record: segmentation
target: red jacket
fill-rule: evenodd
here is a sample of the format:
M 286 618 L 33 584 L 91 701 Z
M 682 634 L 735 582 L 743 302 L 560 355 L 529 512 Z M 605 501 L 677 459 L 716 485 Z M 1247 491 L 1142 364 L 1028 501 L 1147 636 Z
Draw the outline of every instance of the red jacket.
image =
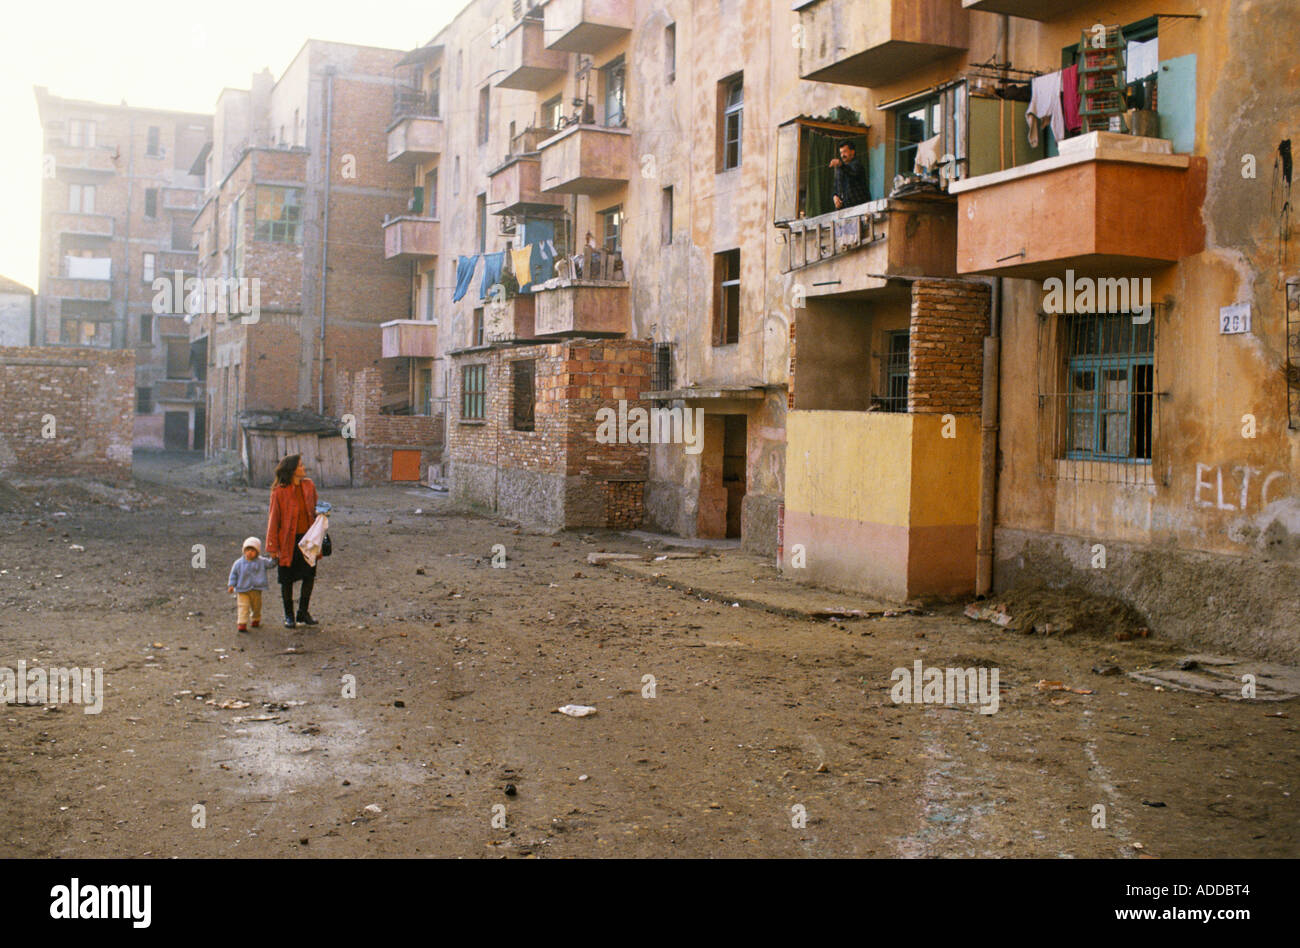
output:
M 275 557 L 280 566 L 291 566 L 296 545 L 296 526 L 299 512 L 297 492 L 293 486 L 277 485 L 272 487 L 265 543 L 265 554 Z M 308 522 L 314 522 L 317 493 L 313 482 L 305 477 L 300 483 L 306 504 Z

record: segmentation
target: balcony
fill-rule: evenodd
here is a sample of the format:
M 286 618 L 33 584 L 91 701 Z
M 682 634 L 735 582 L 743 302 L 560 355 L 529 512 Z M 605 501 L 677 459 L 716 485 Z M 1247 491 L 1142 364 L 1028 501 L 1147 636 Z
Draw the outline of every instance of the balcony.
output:
M 580 258 L 583 277 L 575 279 L 569 271 L 571 260 L 557 261 L 557 277 L 533 292 L 536 303 L 534 327 L 536 336 L 622 336 L 630 331 L 629 285 L 624 276 L 620 254 L 611 255 L 589 251 Z
M 112 296 L 112 281 L 108 279 L 88 279 L 62 276 L 47 279 L 47 295 L 66 300 L 100 302 L 109 302 Z
M 411 358 L 433 358 L 436 354 L 437 325 L 433 322 L 417 320 L 400 319 L 382 323 L 382 358 L 406 357 Z
M 51 214 L 51 229 L 57 233 L 84 236 L 110 238 L 114 236 L 115 219 L 111 215 L 97 214 L 86 214 L 66 212 Z
M 549 49 L 580 53 L 595 53 L 629 33 L 634 23 L 634 0 L 551 0 L 544 9 L 545 27 Z
M 1059 18 L 1084 5 L 1082 0 L 963 0 L 963 9 L 1009 15 L 1046 22 Z
M 968 47 L 968 14 L 963 11 L 960 0 L 817 0 L 799 11 L 803 42 L 800 52 L 800 76 L 804 79 L 865 87 L 873 87 L 892 83 L 938 59 L 965 51 Z
M 508 30 L 498 45 L 502 58 L 501 65 L 504 75 L 494 85 L 504 88 L 538 92 L 566 74 L 568 67 L 568 54 L 546 48 L 542 19 L 524 18 Z
M 153 386 L 153 396 L 155 401 L 178 402 L 199 402 L 203 400 L 203 382 L 195 380 L 175 379 L 166 379 L 156 381 Z
M 160 273 L 169 274 L 177 270 L 182 271 L 190 276 L 196 275 L 198 255 L 196 251 L 173 250 L 161 251 L 158 258 L 158 266 Z
M 197 189 L 169 187 L 163 189 L 163 208 L 170 210 L 187 210 L 197 212 L 202 202 L 202 191 Z
M 444 128 L 442 119 L 431 115 L 407 115 L 397 119 L 389 126 L 387 134 L 387 158 L 388 162 L 419 163 L 428 161 L 440 155 L 444 145 Z
M 520 216 L 540 208 L 554 208 L 563 206 L 564 198 L 557 194 L 549 194 L 541 191 L 541 159 L 537 154 L 512 156 L 501 166 L 489 173 L 489 203 L 495 214 Z
M 488 340 L 493 342 L 517 339 L 531 339 L 535 337 L 536 296 L 532 293 L 522 293 L 498 302 L 490 301 L 485 310 L 485 334 Z
M 957 206 L 951 198 L 941 195 L 918 195 L 901 198 L 879 200 L 809 218 L 793 219 L 781 225 L 788 231 L 784 269 L 804 289 L 806 296 L 867 297 L 890 288 L 890 278 L 913 277 L 952 277 L 956 276 Z
M 1204 229 L 1200 214 L 1206 186 L 1206 159 L 1173 153 L 1168 141 L 1095 131 L 1061 143 L 1059 156 L 953 183 L 949 188 L 958 198 L 957 268 L 961 274 L 980 274 L 1041 280 L 1071 268 L 1081 275 L 1101 276 L 1144 271 L 1166 266 L 1204 249 Z
M 49 154 L 53 154 L 56 168 L 110 174 L 115 173 L 119 170 L 120 150 L 116 145 L 103 144 L 87 147 L 55 143 L 50 146 Z
M 563 130 L 540 144 L 541 166 L 541 189 L 548 193 L 583 194 L 598 194 L 625 184 L 629 180 L 632 161 L 630 132 L 626 129 L 607 128 L 594 125 L 573 125 Z
M 439 221 L 434 218 L 403 216 L 386 220 L 384 225 L 385 259 L 411 259 L 436 256 L 439 249 Z

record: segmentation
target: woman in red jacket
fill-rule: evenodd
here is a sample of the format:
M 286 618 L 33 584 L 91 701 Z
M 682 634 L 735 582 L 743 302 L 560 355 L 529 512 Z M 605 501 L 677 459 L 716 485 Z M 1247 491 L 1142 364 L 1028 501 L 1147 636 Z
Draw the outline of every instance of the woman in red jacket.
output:
M 313 482 L 306 477 L 300 454 L 292 454 L 283 459 L 275 469 L 275 481 L 271 492 L 265 549 L 267 554 L 276 559 L 284 609 L 284 627 L 295 628 L 298 623 L 309 626 L 317 624 L 308 611 L 315 577 L 315 566 L 308 565 L 297 543 L 314 522 L 317 494 Z M 299 604 L 295 619 L 293 604 L 293 582 L 301 581 Z

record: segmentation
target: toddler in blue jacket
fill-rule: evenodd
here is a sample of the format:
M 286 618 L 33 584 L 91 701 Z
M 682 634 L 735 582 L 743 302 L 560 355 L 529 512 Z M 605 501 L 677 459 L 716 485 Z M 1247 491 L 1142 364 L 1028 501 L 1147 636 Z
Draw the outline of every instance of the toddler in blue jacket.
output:
M 271 557 L 261 555 L 261 541 L 256 537 L 249 537 L 244 541 L 242 556 L 232 564 L 228 581 L 228 592 L 237 594 L 237 632 L 247 632 L 250 621 L 253 628 L 260 627 L 262 590 L 270 588 L 265 567 L 275 562 Z

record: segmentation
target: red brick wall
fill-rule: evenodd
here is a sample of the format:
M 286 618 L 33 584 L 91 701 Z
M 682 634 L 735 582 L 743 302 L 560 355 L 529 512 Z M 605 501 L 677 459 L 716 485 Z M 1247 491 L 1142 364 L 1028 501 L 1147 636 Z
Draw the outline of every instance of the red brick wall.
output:
M 979 412 L 981 408 L 983 340 L 988 330 L 990 291 L 988 285 L 955 281 L 920 280 L 913 283 L 910 334 L 908 412 L 969 414 Z
M 383 389 L 382 372 L 373 368 L 354 373 L 339 372 L 335 383 L 340 415 L 352 413 L 357 424 L 353 444 L 353 482 L 358 485 L 372 484 L 390 481 L 392 476 L 392 453 L 394 449 L 415 449 L 421 451 L 421 479 L 426 480 L 429 466 L 440 463 L 443 453 L 443 415 L 425 416 L 380 414 Z
M 57 476 L 82 474 L 110 480 L 130 480 L 134 418 L 134 353 L 130 350 L 108 350 L 67 347 L 0 347 L 0 453 L 0 471 L 29 475 Z M 53 416 L 54 438 L 43 437 L 47 416 Z

